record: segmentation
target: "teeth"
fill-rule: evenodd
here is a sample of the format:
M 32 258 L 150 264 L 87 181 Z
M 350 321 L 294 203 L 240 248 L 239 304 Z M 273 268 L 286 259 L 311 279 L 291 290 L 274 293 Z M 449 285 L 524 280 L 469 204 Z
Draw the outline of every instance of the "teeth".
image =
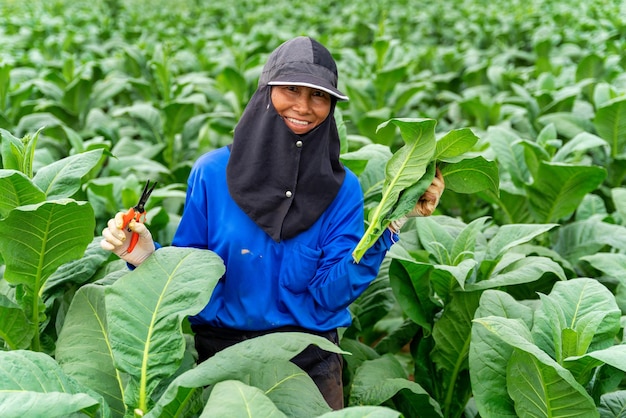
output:
M 303 121 L 291 118 L 287 118 L 288 121 L 295 124 L 304 126 L 309 124 L 309 122 L 305 121 Z

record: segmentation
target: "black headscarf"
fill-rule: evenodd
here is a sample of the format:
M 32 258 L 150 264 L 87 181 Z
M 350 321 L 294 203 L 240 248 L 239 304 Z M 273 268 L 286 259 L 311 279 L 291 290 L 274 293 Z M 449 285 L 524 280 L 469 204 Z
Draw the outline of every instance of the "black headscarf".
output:
M 348 99 L 337 88 L 337 70 L 331 55 L 322 45 L 307 37 L 299 37 L 283 44 L 271 54 L 260 78 L 258 88 L 247 105 L 236 128 L 226 173 L 229 192 L 240 208 L 260 227 L 276 241 L 291 238 L 310 227 L 321 215 L 334 199 L 344 181 L 345 171 L 339 159 L 340 151 L 340 141 L 333 115 L 337 100 Z M 329 116 L 318 126 L 304 135 L 298 135 L 290 130 L 271 104 L 271 85 L 302 85 L 321 89 L 329 92 L 332 98 Z

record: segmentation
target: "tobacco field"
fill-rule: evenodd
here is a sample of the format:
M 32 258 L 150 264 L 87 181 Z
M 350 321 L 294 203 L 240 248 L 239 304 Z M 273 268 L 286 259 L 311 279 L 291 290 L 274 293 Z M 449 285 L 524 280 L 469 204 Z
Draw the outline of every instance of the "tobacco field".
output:
M 60 417 L 395 417 L 476 418 L 537 417 L 626 418 L 626 5 L 617 0 L 370 0 L 301 2 L 248 0 L 232 2 L 117 0 L 0 1 L 0 417 Z M 350 306 L 354 324 L 341 330 L 339 348 L 320 337 L 297 333 L 264 336 L 235 345 L 197 366 L 188 317 L 202 310 L 225 269 L 221 259 L 210 251 L 169 246 L 182 214 L 188 173 L 198 156 L 232 142 L 232 132 L 257 83 L 266 56 L 283 41 L 298 35 L 311 35 L 331 50 L 339 68 L 339 86 L 351 99 L 338 104 L 335 116 L 340 130 L 343 163 L 359 176 L 365 199 L 366 229 L 385 196 L 385 166 L 409 141 L 430 146 L 444 173 L 447 186 L 435 215 L 409 221 L 367 291 Z M 99 246 L 101 230 L 115 213 L 135 205 L 147 179 L 159 182 L 147 205 L 147 225 L 162 247 L 135 271 Z M 309 377 L 288 360 L 311 344 L 343 354 L 345 409 L 332 412 Z

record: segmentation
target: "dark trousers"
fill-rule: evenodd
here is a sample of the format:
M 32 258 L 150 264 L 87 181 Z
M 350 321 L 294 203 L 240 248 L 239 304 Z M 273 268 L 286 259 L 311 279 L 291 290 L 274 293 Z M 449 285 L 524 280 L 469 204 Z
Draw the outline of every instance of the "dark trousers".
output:
M 332 409 L 340 409 L 344 407 L 342 377 L 343 359 L 340 354 L 327 352 L 314 345 L 310 345 L 303 351 L 290 360 L 308 374 L 315 383 L 326 401 Z M 325 332 L 313 332 L 297 327 L 286 327 L 265 331 L 243 331 L 212 327 L 204 325 L 191 325 L 195 335 L 195 346 L 199 356 L 198 361 L 199 363 L 211 357 L 220 351 L 239 342 L 273 332 L 304 332 L 321 336 L 338 345 L 338 335 L 336 330 Z

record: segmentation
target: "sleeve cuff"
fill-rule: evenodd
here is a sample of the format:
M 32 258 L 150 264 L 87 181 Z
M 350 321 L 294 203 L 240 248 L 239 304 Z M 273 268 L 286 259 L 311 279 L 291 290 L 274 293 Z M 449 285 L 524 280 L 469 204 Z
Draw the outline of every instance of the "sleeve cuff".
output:
M 132 271 L 133 270 L 137 267 L 136 266 L 127 262 L 126 264 L 127 264 L 128 269 Z M 155 246 L 155 251 L 163 247 L 157 242 L 154 242 Z

